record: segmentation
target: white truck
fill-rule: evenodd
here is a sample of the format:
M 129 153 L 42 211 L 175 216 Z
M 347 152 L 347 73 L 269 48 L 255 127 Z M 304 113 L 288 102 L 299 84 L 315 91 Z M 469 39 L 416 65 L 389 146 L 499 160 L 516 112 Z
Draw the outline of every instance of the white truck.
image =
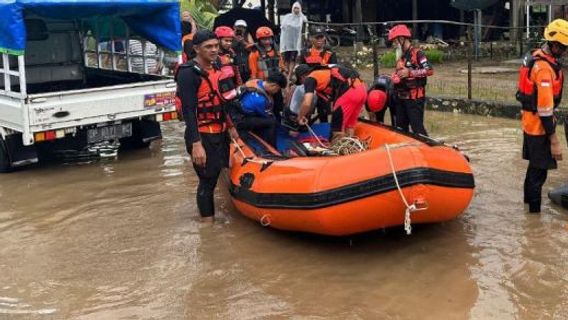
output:
M 160 122 L 178 119 L 175 107 L 175 83 L 172 77 L 163 75 L 164 54 L 153 44 L 142 39 L 130 38 L 128 28 L 125 23 L 126 35 L 116 40 L 111 36 L 111 41 L 102 42 L 94 32 L 85 33 L 77 21 L 48 19 L 26 15 L 25 21 L 27 37 L 25 55 L 2 53 L 0 64 L 0 172 L 8 172 L 18 167 L 34 163 L 54 155 L 75 155 L 79 157 L 116 153 L 117 147 L 147 147 L 152 140 L 161 138 Z

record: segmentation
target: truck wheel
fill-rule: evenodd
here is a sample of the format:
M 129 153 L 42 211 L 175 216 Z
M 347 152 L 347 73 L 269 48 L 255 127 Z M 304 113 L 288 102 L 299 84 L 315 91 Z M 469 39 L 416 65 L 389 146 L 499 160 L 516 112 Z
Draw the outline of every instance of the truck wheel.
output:
M 0 136 L 0 173 L 4 173 L 11 172 L 12 168 L 7 149 L 4 139 Z

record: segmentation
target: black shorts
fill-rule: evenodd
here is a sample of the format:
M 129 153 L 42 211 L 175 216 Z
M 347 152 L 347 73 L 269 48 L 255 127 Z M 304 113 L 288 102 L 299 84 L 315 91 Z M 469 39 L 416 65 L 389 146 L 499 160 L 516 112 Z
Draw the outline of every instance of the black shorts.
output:
M 224 133 L 214 134 L 208 134 L 200 133 L 201 141 L 206 153 L 206 165 L 202 167 L 192 164 L 198 176 L 204 178 L 210 178 L 218 176 L 220 171 L 224 168 L 228 167 L 229 161 L 229 150 L 230 142 L 228 134 L 225 131 Z M 186 149 L 191 156 L 193 144 L 186 139 Z
M 541 136 L 533 136 L 524 134 L 523 143 L 523 147 L 522 154 L 524 159 L 529 161 L 529 167 L 540 169 L 557 169 L 557 161 L 552 157 L 551 148 L 549 137 L 545 135 Z
M 297 58 L 298 54 L 298 52 L 296 51 L 285 51 L 287 52 L 283 52 L 282 55 L 285 62 L 295 62 Z

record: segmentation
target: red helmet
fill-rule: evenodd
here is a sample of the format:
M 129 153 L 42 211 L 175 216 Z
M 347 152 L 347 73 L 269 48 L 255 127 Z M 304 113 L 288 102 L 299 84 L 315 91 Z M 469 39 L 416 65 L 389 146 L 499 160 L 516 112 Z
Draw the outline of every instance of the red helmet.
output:
M 378 112 L 384 109 L 384 108 L 386 104 L 387 96 L 385 92 L 381 90 L 377 89 L 374 89 L 369 92 L 367 99 L 367 110 L 370 112 Z
M 273 31 L 268 27 L 265 26 L 258 28 L 256 32 L 256 38 L 258 39 L 262 38 L 273 37 L 274 36 Z
M 215 29 L 215 34 L 219 39 L 224 38 L 233 38 L 234 36 L 234 32 L 232 28 L 225 26 L 220 26 Z
M 407 26 L 403 24 L 399 24 L 390 29 L 388 36 L 388 41 L 392 41 L 396 38 L 398 37 L 402 37 L 411 38 L 411 33 Z

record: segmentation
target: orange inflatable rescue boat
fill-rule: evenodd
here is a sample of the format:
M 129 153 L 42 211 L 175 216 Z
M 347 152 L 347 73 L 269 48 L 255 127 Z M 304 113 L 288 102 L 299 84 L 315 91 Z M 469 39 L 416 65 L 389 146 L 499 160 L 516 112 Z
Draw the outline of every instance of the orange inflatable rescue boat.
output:
M 474 191 L 474 178 L 467 159 L 459 150 L 431 139 L 402 132 L 390 127 L 361 120 L 355 130 L 355 134 L 360 140 L 368 142 L 368 150 L 348 155 L 322 155 L 310 156 L 304 144 L 280 132 L 277 149 L 272 147 L 254 134 L 245 134 L 232 146 L 229 188 L 233 203 L 242 214 L 261 223 L 277 229 L 337 236 L 344 236 L 394 226 L 405 226 L 406 232 L 410 233 L 411 224 L 435 223 L 451 220 L 463 213 L 471 201 Z M 327 124 L 313 126 L 313 131 L 330 130 Z

